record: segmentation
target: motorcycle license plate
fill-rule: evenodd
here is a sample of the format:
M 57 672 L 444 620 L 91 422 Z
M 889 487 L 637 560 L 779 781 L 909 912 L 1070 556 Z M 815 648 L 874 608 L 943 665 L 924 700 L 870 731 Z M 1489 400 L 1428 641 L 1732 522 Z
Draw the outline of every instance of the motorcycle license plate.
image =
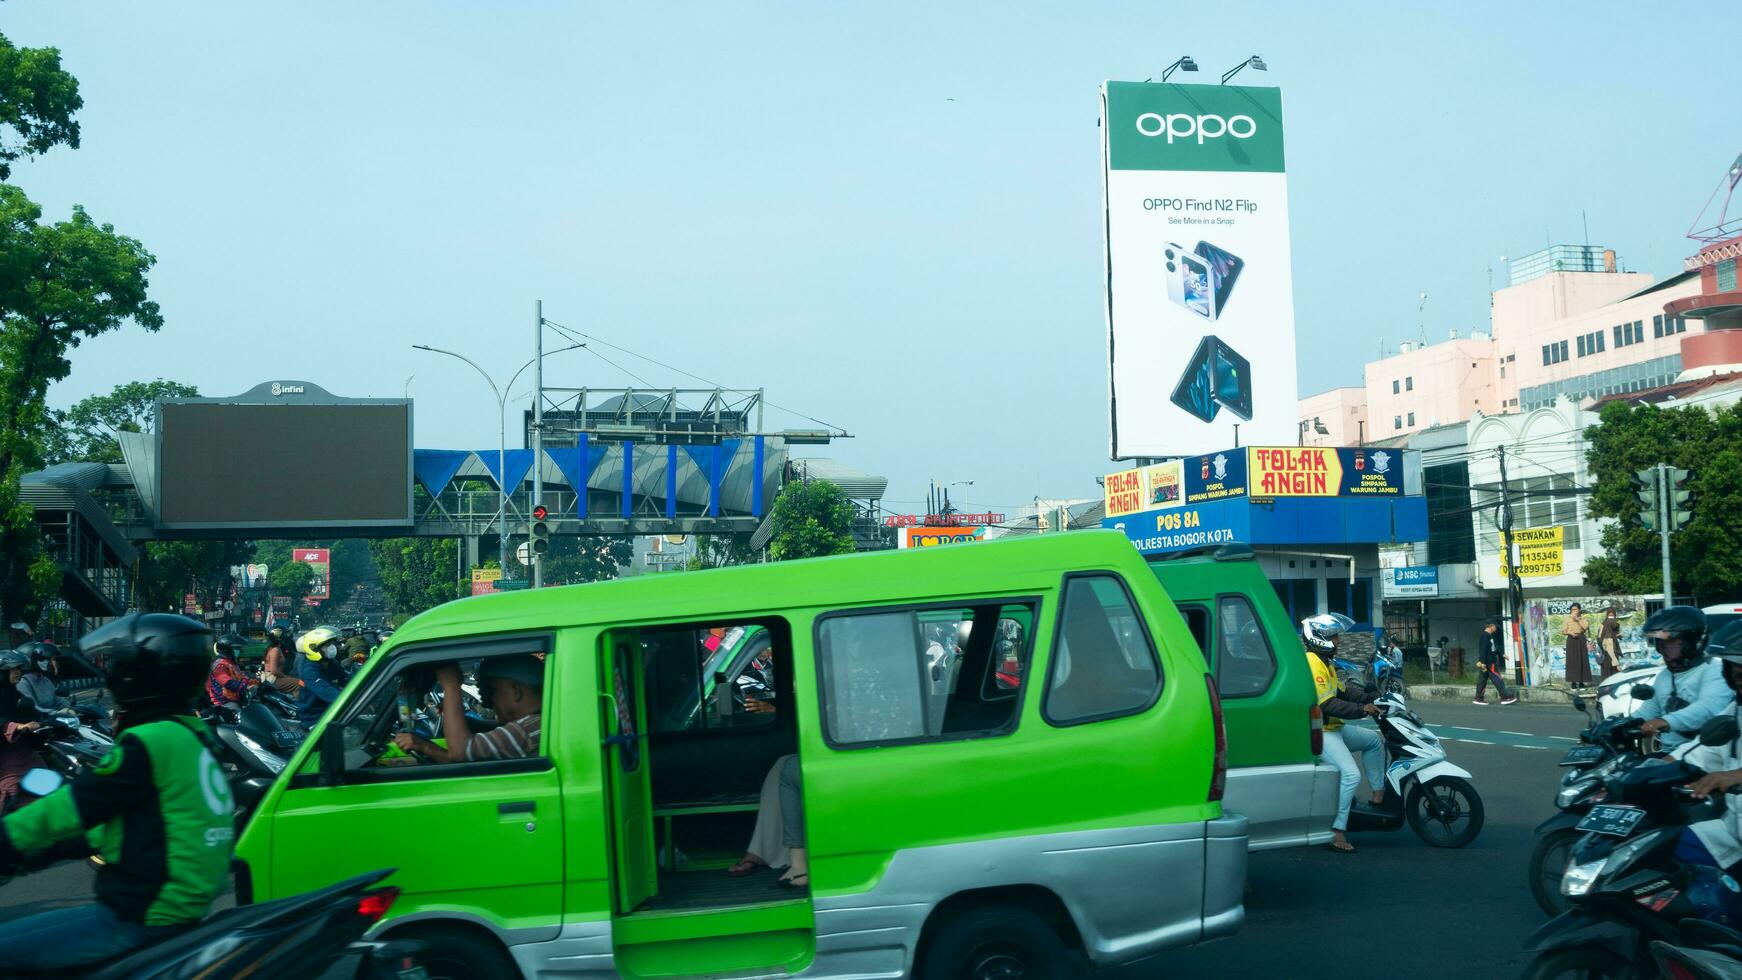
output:
M 1629 836 L 1645 816 L 1645 811 L 1636 807 L 1615 805 L 1597 805 L 1577 825 L 1576 830 L 1621 837 Z
M 1605 751 L 1602 747 L 1593 745 L 1572 747 L 1563 757 L 1559 764 L 1562 767 L 1569 767 L 1587 765 L 1597 762 L 1603 757 Z

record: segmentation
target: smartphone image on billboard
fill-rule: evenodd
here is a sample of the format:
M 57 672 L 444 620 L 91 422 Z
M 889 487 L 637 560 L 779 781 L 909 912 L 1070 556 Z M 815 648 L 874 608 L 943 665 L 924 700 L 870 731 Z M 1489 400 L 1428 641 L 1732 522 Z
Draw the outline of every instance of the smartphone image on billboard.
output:
M 1211 320 L 1221 316 L 1225 310 L 1234 285 L 1244 265 L 1244 261 L 1239 257 L 1206 241 L 1200 241 L 1194 249 L 1195 253 L 1204 259 L 1209 269 L 1213 300 Z
M 1212 422 L 1222 407 L 1215 400 L 1211 361 L 1216 339 L 1206 335 L 1200 342 L 1176 385 L 1171 400 L 1183 410 L 1204 422 Z
M 1168 243 L 1164 248 L 1164 266 L 1170 300 L 1207 319 L 1215 319 L 1215 291 L 1211 265 L 1203 256 L 1176 243 Z
M 1249 361 L 1216 336 L 1208 335 L 1202 338 L 1173 392 L 1172 401 L 1185 411 L 1205 422 L 1213 421 L 1223 407 L 1247 422 L 1252 418 L 1252 390 Z

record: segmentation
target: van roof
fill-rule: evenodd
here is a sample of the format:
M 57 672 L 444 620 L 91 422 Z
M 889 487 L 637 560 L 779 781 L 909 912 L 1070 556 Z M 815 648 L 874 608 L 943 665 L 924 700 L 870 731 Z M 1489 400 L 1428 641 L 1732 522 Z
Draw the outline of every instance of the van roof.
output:
M 721 616 L 742 616 L 768 610 L 821 605 L 870 605 L 920 600 L 948 593 L 1025 595 L 1055 585 L 1064 572 L 1091 569 L 1119 570 L 1132 582 L 1155 581 L 1127 537 L 1116 530 L 1090 530 L 944 546 L 728 567 L 699 573 L 672 573 L 466 598 L 444 604 L 412 618 L 392 637 L 395 643 L 464 634 L 621 621 L 671 619 L 698 622 Z

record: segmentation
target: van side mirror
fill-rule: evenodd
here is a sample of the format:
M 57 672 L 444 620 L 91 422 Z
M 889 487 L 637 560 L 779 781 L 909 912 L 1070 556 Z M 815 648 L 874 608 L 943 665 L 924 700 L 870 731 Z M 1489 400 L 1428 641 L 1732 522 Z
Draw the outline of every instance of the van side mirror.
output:
M 1709 746 L 1725 745 L 1734 741 L 1742 731 L 1742 725 L 1732 716 L 1719 716 L 1708 720 L 1700 729 L 1699 740 L 1702 745 Z
M 1644 701 L 1653 699 L 1655 695 L 1655 690 L 1652 685 L 1641 683 L 1633 686 L 1630 691 L 1631 695 L 1634 700 Z

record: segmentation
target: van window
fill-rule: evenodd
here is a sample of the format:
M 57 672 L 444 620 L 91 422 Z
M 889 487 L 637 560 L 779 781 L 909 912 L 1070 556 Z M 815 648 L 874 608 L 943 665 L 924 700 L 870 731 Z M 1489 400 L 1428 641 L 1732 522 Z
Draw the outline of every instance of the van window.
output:
M 650 730 L 656 733 L 770 726 L 777 722 L 778 712 L 772 633 L 760 624 L 731 624 L 708 627 L 644 628 L 639 631 L 645 666 Z
M 1034 604 L 996 602 L 968 607 L 922 607 L 830 614 L 817 625 L 817 652 L 826 739 L 837 748 L 1005 734 L 1015 728 L 1030 651 Z
M 1043 706 L 1043 715 L 1054 725 L 1064 725 L 1115 717 L 1144 710 L 1159 694 L 1162 679 L 1159 664 L 1147 630 L 1121 580 L 1108 574 L 1075 576 L 1066 580 L 1048 691 Z
M 1178 605 L 1178 609 L 1185 621 L 1208 665 L 1211 658 L 1208 611 L 1204 607 L 1196 605 Z
M 1218 692 L 1222 698 L 1254 697 L 1268 690 L 1277 670 L 1274 655 L 1250 601 L 1242 595 L 1227 595 L 1218 598 L 1219 642 L 1219 658 L 1216 671 Z
M 545 645 L 520 642 L 408 652 L 366 697 L 354 703 L 339 722 L 346 771 L 414 769 L 429 775 L 463 775 L 474 764 L 542 757 L 543 680 L 547 673 Z M 465 731 L 450 727 L 453 684 L 458 681 L 459 720 Z

